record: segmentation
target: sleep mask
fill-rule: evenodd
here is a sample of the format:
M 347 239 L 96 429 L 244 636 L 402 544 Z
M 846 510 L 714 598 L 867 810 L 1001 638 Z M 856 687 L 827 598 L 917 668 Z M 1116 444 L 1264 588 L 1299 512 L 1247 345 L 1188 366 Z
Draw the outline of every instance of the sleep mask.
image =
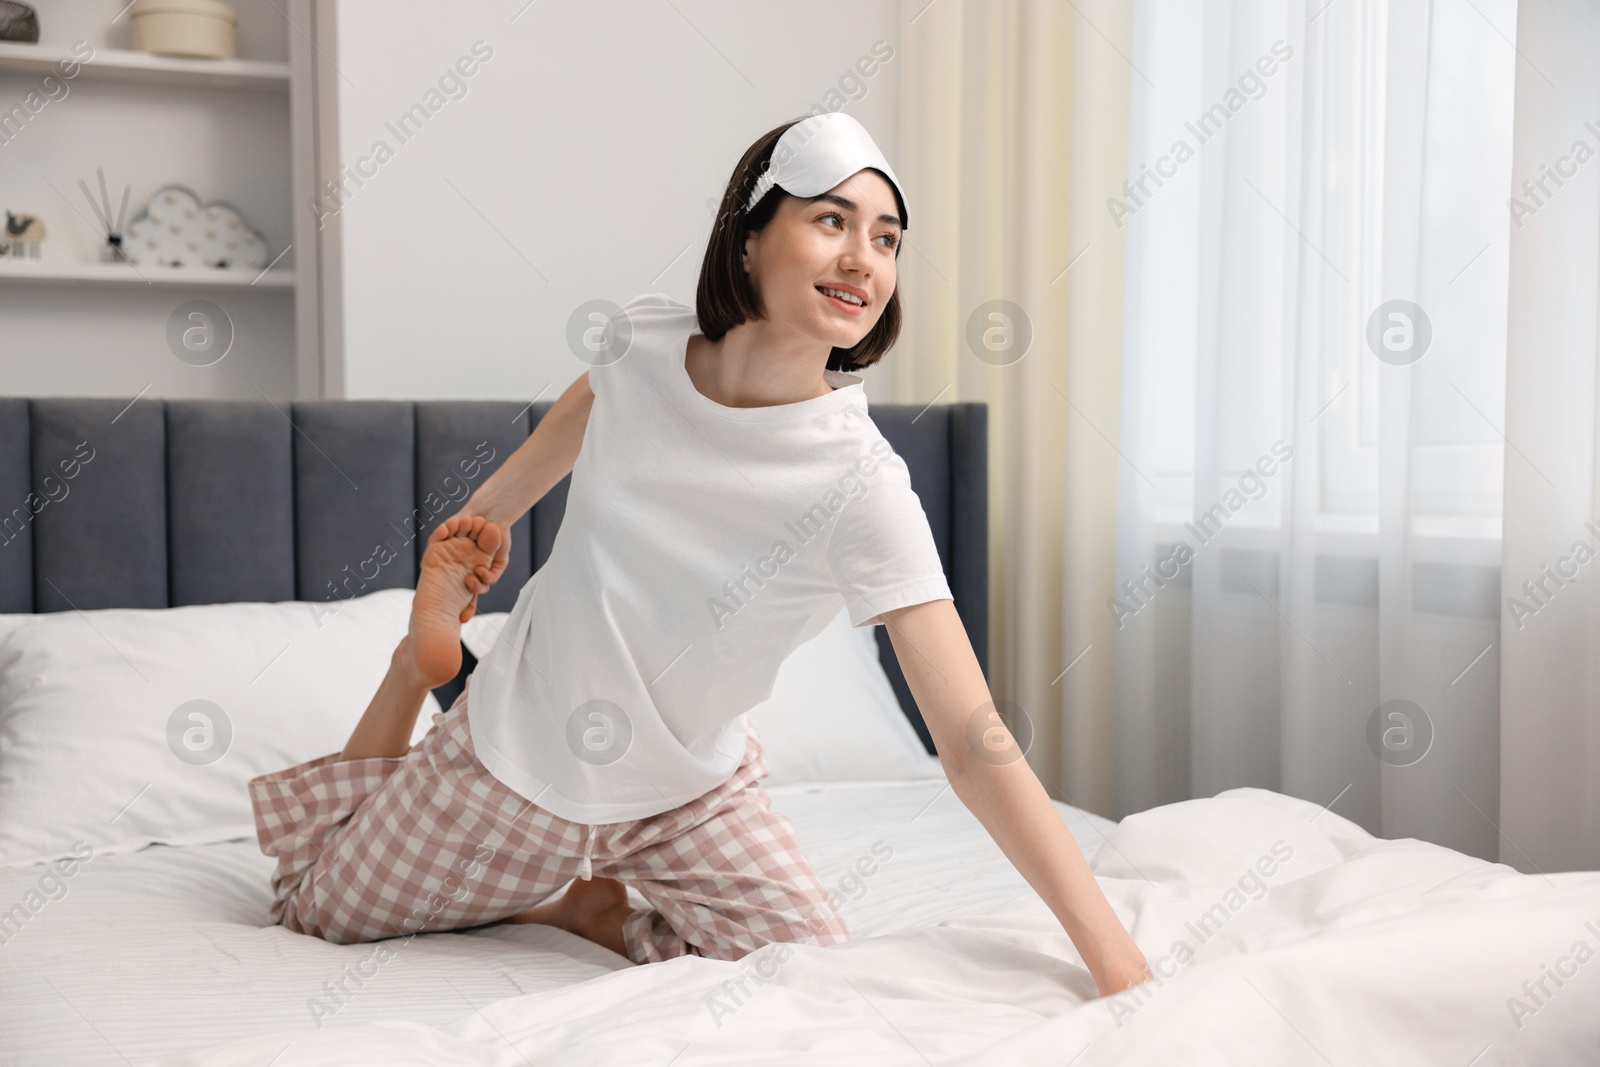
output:
M 894 172 L 866 129 L 854 118 L 840 111 L 807 117 L 791 126 L 778 140 L 768 163 L 745 205 L 748 214 L 774 185 L 799 198 L 815 197 L 833 188 L 857 172 L 869 168 L 881 172 L 895 190 L 899 206 L 902 227 L 909 229 L 909 220 L 904 193 Z

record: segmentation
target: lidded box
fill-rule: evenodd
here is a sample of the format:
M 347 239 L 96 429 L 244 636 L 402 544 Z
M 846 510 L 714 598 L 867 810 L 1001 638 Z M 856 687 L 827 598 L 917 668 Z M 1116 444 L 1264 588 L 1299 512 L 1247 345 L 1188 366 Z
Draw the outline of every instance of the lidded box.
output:
M 133 47 L 138 50 L 160 55 L 222 59 L 235 57 L 237 16 L 232 6 L 222 0 L 135 0 L 130 9 Z

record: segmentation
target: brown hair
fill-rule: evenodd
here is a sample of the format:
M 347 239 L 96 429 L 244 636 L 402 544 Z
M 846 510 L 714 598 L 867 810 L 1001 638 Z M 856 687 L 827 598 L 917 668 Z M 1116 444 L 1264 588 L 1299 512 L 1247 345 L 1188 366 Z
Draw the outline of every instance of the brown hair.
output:
M 762 231 L 773 219 L 781 202 L 791 195 L 775 184 L 747 215 L 743 207 L 763 172 L 769 167 L 776 142 L 798 119 L 767 131 L 748 148 L 730 177 L 705 251 L 696 296 L 696 311 L 699 328 L 709 341 L 719 341 L 730 329 L 747 321 L 764 318 L 760 302 L 741 260 L 745 239 L 750 233 Z M 851 372 L 873 366 L 892 348 L 900 332 L 901 314 L 897 285 L 871 331 L 851 349 L 833 348 L 826 367 L 831 370 Z M 897 259 L 903 240 L 896 243 L 895 255 Z

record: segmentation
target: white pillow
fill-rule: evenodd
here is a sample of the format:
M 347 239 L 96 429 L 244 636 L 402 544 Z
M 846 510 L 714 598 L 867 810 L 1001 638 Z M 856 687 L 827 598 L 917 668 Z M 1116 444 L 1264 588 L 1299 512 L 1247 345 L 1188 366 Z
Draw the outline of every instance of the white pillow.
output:
M 386 672 L 395 646 L 407 629 L 413 591 L 400 588 L 333 603 L 249 603 L 0 616 L 0 866 L 17 866 L 65 857 L 79 840 L 101 855 L 133 851 L 152 843 L 189 846 L 255 834 L 247 780 L 341 749 Z M 415 739 L 425 734 L 440 706 L 430 692 L 418 717 Z
M 799 782 L 943 777 L 938 757 L 928 754 L 900 705 L 879 659 L 874 627 L 853 628 L 844 609 L 818 636 L 798 647 L 780 667 L 770 697 L 747 712 L 760 741 L 770 770 L 764 784 L 774 786 Z M 506 623 L 507 612 L 476 616 L 463 626 L 462 641 L 476 658 L 486 655 Z

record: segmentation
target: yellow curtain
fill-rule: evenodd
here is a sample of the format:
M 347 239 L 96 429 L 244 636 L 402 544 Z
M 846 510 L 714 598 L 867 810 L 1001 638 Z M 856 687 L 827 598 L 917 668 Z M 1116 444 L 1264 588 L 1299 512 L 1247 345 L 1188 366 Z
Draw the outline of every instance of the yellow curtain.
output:
M 1114 625 L 1105 603 L 1113 595 L 1122 330 L 1123 244 L 1104 206 L 1126 176 L 1132 0 L 969 0 L 903 0 L 898 173 L 923 206 L 901 257 L 899 282 L 908 313 L 894 363 L 894 401 L 905 403 L 987 402 L 990 416 L 990 687 L 996 699 L 1020 706 L 1034 725 L 1028 760 L 1057 798 L 1114 818 Z

